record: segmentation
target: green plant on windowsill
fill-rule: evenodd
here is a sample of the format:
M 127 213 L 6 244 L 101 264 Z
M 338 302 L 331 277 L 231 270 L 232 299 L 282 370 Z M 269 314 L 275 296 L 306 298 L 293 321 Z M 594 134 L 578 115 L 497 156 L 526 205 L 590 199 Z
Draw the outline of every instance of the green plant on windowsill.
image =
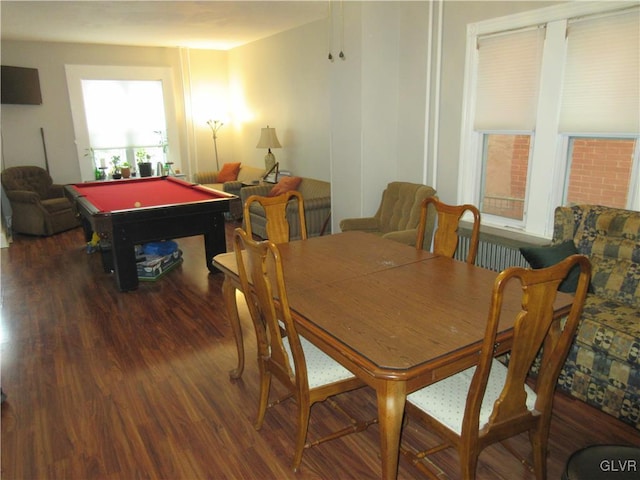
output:
M 126 160 L 125 162 L 123 162 L 120 169 L 121 171 L 122 178 L 128 178 L 132 175 L 131 166 Z
M 149 158 L 150 160 L 150 156 L 146 154 L 146 150 L 144 149 L 138 149 L 135 154 L 137 162 L 138 163 L 142 163 L 148 161 Z
M 152 175 L 152 166 L 150 160 L 151 160 L 151 156 L 147 154 L 145 149 L 142 148 L 137 150 L 135 154 L 138 165 L 138 170 L 140 177 L 148 177 Z
M 114 155 L 111 157 L 112 169 L 112 178 L 115 179 L 119 179 L 122 177 L 120 165 L 120 156 L 118 155 Z

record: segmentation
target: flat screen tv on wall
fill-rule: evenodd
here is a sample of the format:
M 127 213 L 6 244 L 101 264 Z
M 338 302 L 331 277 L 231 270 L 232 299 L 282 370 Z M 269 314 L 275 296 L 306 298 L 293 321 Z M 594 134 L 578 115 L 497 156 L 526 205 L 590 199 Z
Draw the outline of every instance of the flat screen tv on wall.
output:
M 1 104 L 41 105 L 42 101 L 38 70 L 34 68 L 28 68 L 2 65 L 0 74 L 1 83 L 0 88 Z

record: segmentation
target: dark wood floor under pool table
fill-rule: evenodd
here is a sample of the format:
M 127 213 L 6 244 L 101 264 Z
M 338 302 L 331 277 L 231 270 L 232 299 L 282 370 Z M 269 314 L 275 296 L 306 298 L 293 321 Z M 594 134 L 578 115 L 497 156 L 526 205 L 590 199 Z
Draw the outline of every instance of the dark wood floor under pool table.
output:
M 237 197 L 226 193 L 205 188 L 177 178 L 164 176 L 112 181 L 90 182 L 64 186 L 66 193 L 74 202 L 83 222 L 88 241 L 94 231 L 100 236 L 104 270 L 114 270 L 118 287 L 122 291 L 135 290 L 138 286 L 135 250 L 135 245 L 149 242 L 204 234 L 206 262 L 210 271 L 217 272 L 211 261 L 215 255 L 226 251 L 225 238 L 224 214 L 229 211 L 229 202 Z

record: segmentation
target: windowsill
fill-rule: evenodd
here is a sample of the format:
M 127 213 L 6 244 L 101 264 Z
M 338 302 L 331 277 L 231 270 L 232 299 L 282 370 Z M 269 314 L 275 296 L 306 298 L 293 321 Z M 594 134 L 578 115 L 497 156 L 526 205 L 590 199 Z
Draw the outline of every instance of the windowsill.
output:
M 486 225 L 481 225 L 480 230 L 480 241 L 490 243 L 494 243 L 514 248 L 518 248 L 524 246 L 545 246 L 551 243 L 550 239 L 533 235 L 518 231 Z M 471 223 L 462 219 L 460 230 L 463 235 L 469 236 L 471 229 Z

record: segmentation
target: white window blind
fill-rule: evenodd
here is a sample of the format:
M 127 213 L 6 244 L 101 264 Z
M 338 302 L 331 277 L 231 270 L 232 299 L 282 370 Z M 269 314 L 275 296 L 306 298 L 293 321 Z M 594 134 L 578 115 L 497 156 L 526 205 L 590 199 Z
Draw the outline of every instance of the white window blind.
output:
M 166 132 L 166 126 L 162 85 L 162 81 L 142 81 L 134 80 L 130 81 L 108 80 L 82 80 L 82 88 L 91 148 L 123 148 L 136 146 L 140 147 L 157 145 L 159 138 L 156 131 Z
M 576 19 L 569 23 L 568 32 L 567 59 L 563 88 L 562 107 L 560 117 L 560 131 L 565 132 L 598 133 L 637 133 L 640 129 L 640 11 L 637 9 L 595 18 Z
M 533 131 L 535 125 L 544 35 L 544 28 L 536 28 L 487 36 L 478 39 L 478 63 L 477 98 L 474 128 L 481 131 L 494 130 L 512 130 Z

